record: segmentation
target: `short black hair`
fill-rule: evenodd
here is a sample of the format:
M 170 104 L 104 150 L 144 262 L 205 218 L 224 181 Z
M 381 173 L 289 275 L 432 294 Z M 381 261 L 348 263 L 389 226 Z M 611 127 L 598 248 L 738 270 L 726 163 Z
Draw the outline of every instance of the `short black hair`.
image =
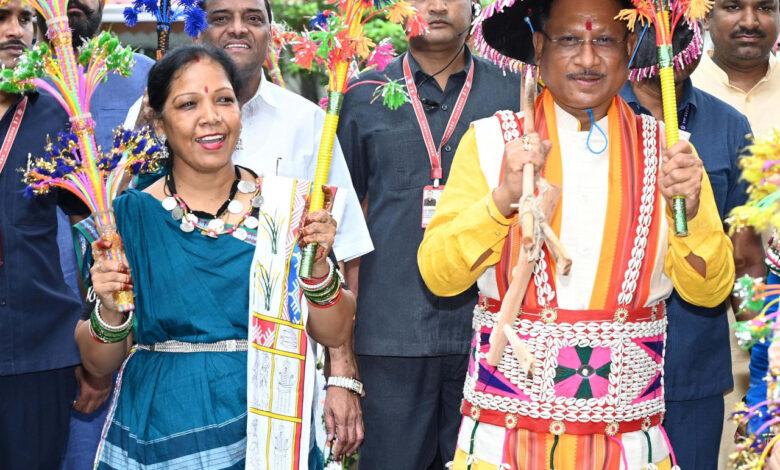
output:
M 273 15 L 271 7 L 269 0 L 263 0 L 268 16 L 268 21 L 270 24 L 273 20 Z M 205 12 L 206 10 L 206 0 L 200 0 L 198 4 L 201 9 Z
M 236 96 L 240 96 L 243 87 L 241 79 L 235 64 L 224 51 L 209 46 L 199 45 L 189 45 L 176 48 L 171 50 L 152 66 L 148 74 L 147 85 L 149 105 L 158 116 L 162 115 L 164 105 L 170 93 L 171 84 L 177 73 L 190 63 L 195 62 L 203 58 L 208 58 L 219 64 L 225 72 Z

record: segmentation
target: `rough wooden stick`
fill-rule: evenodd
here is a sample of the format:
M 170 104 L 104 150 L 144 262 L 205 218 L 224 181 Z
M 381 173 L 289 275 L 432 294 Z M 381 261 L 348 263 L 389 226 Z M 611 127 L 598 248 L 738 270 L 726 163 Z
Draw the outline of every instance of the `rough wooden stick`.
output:
M 502 301 L 501 308 L 498 315 L 498 321 L 494 327 L 490 341 L 491 345 L 486 358 L 488 364 L 494 367 L 498 365 L 504 352 L 508 339 L 505 327 L 512 328 L 523 301 L 535 262 L 529 261 L 527 251 L 522 247 L 519 254 L 519 260 L 513 271 L 513 278 Z M 519 361 L 533 364 L 533 355 L 529 358 Z
M 514 354 L 520 364 L 521 370 L 526 371 L 528 375 L 534 375 L 535 371 L 535 361 L 534 357 L 528 349 L 524 342 L 515 334 L 510 325 L 504 325 L 503 330 L 509 341 L 509 344 L 513 347 Z
M 534 243 L 534 216 L 532 210 L 532 206 L 531 199 L 534 195 L 535 190 L 534 177 L 534 168 L 532 163 L 526 163 L 523 167 L 523 188 L 522 201 L 524 201 L 520 209 L 522 236 L 523 245 L 526 251 L 531 251 Z
M 523 191 L 522 195 L 524 203 L 520 209 L 523 247 L 528 251 L 532 249 L 534 242 L 534 218 L 531 208 L 531 198 L 535 192 L 535 181 L 534 168 L 532 163 L 526 163 L 523 168 Z M 535 122 L 534 109 L 536 98 L 536 94 L 537 82 L 535 68 L 526 65 L 523 69 L 522 74 L 521 93 L 522 97 L 521 108 L 524 113 L 524 135 L 528 136 L 535 131 Z
M 545 242 L 555 260 L 557 267 L 563 275 L 568 275 L 570 271 L 572 263 L 572 259 L 563 245 L 547 222 L 542 222 L 541 227 L 545 238 Z
M 522 246 L 518 255 L 518 261 L 513 271 L 513 277 L 506 294 L 503 298 L 496 325 L 494 326 L 490 341 L 491 345 L 486 357 L 487 363 L 494 367 L 498 365 L 504 352 L 508 339 L 505 330 L 505 326 L 512 328 L 522 306 L 535 261 L 528 262 L 528 253 Z M 540 200 L 540 207 L 545 216 L 545 220 L 551 220 L 561 195 L 561 187 L 551 184 Z M 522 364 L 527 363 L 534 364 L 533 355 L 518 361 Z M 513 347 L 516 356 L 524 352 Z

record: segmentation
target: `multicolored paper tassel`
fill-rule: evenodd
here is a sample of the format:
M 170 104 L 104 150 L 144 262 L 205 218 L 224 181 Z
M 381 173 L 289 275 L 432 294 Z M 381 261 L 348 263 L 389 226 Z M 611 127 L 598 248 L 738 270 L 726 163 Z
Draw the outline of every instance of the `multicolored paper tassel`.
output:
M 184 18 L 184 30 L 190 37 L 196 37 L 207 28 L 206 13 L 199 6 L 199 0 L 134 0 L 131 6 L 125 8 L 123 13 L 125 18 L 125 22 L 128 27 L 134 27 L 138 21 L 138 15 L 144 12 L 151 14 L 156 18 L 158 42 L 157 57 L 158 61 L 165 54 L 169 46 L 171 24 Z
M 744 403 L 740 403 L 732 414 L 732 420 L 749 431 L 748 435 L 737 442 L 735 452 L 730 455 L 730 460 L 733 467 L 739 470 L 754 470 L 763 468 L 766 458 L 777 440 L 773 438 L 774 426 L 780 425 L 780 388 L 778 388 L 778 371 L 771 370 L 765 379 L 767 383 L 767 399 L 749 407 Z M 753 278 L 746 275 L 736 281 L 733 293 L 742 299 L 738 314 L 758 312 L 758 316 L 750 320 L 737 322 L 734 326 L 736 336 L 739 344 L 746 351 L 759 343 L 775 341 L 775 330 L 779 313 L 778 306 L 780 302 L 780 285 L 775 284 L 767 285 L 759 278 Z M 776 271 L 779 266 L 770 262 L 770 269 Z
M 304 68 L 309 69 L 316 65 L 326 71 L 329 78 L 326 114 L 310 206 L 312 212 L 323 209 L 324 197 L 321 187 L 327 182 L 341 106 L 350 80 L 364 67 L 378 68 L 387 64 L 394 52 L 390 43 L 382 43 L 378 46 L 365 34 L 364 25 L 378 15 L 385 14 L 389 21 L 401 24 L 405 23 L 408 37 L 419 35 L 427 31 L 427 23 L 406 0 L 336 0 L 337 9 L 321 11 L 310 23 L 311 30 L 295 38 L 292 42 L 295 55 L 294 61 Z M 380 83 L 382 87 L 390 87 L 381 93 L 384 103 L 398 107 L 404 99 L 399 83 Z M 305 248 L 301 265 L 301 276 L 308 279 L 311 275 L 316 247 L 312 244 Z
M 109 72 L 129 76 L 133 66 L 133 51 L 122 46 L 114 35 L 104 32 L 93 38 L 75 53 L 67 14 L 68 0 L 25 0 L 46 20 L 47 34 L 52 46 L 41 43 L 24 53 L 15 69 L 4 69 L 0 74 L 0 90 L 16 94 L 39 86 L 49 92 L 59 101 L 70 117 L 71 128 L 46 150 L 48 156 L 30 163 L 24 180 L 31 185 L 30 194 L 42 193 L 55 186 L 74 193 L 92 210 L 100 232 L 112 245 L 106 252 L 109 259 L 125 262 L 122 242 L 117 231 L 112 205 L 118 183 L 125 169 L 142 169 L 150 166 L 139 161 L 137 153 L 122 151 L 126 163 L 121 160 L 112 167 L 116 154 L 109 157 L 102 154 L 95 141 L 94 132 L 95 123 L 90 113 L 91 96 Z M 122 141 L 124 150 L 140 148 L 144 155 L 155 150 L 147 136 L 142 139 L 128 137 Z M 128 312 L 134 308 L 132 291 L 118 291 L 113 295 L 120 312 Z
M 279 64 L 279 59 L 284 48 L 296 37 L 296 33 L 288 29 L 286 25 L 275 22 L 271 24 L 271 32 L 272 42 L 267 55 L 264 65 L 268 72 L 273 83 L 283 88 L 286 88 L 286 84 L 282 75 Z
M 772 129 L 765 135 L 754 140 L 739 161 L 739 165 L 742 171 L 742 178 L 749 182 L 747 203 L 732 210 L 727 221 L 732 232 L 744 227 L 752 227 L 760 232 L 768 228 L 780 228 L 780 189 L 780 129 Z

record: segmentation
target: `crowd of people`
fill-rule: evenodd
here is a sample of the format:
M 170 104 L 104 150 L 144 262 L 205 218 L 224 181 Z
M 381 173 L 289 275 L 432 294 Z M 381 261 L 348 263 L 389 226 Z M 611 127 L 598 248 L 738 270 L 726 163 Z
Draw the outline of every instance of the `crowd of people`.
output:
M 780 34 L 779 0 L 715 0 L 703 23 L 689 22 L 674 32 L 674 61 L 680 141 L 667 147 L 655 32 L 629 31 L 617 13 L 634 5 L 624 0 L 498 0 L 482 13 L 472 0 L 410 0 L 430 26 L 384 69 L 362 73 L 344 97 L 328 187 L 312 188 L 325 114 L 317 105 L 265 79 L 263 67 L 271 40 L 273 13 L 267 0 L 208 0 L 200 2 L 209 24 L 192 45 L 173 49 L 156 62 L 137 54 L 131 76 L 110 75 L 90 102 L 97 144 L 109 149 L 117 126 L 150 124 L 164 158 L 160 171 L 134 180 L 113 205 L 127 259 L 111 260 L 86 208 L 63 191 L 27 198 L 19 169 L 70 123 L 67 114 L 47 92 L 0 93 L 0 402 L 0 467 L 12 469 L 317 469 L 358 451 L 360 469 L 460 470 L 717 469 L 724 459 L 720 449 L 725 417 L 742 398 L 761 401 L 767 348 L 755 348 L 753 362 L 733 360 L 729 314 L 742 300 L 730 295 L 737 276 L 766 277 L 761 235 L 745 228 L 728 237 L 724 219 L 748 198 L 737 160 L 752 138 L 780 125 L 780 71 L 774 51 Z M 45 41 L 45 20 L 22 0 L 0 1 L 0 64 L 10 69 L 35 41 Z M 70 0 L 68 14 L 75 47 L 99 33 L 104 5 L 101 0 Z M 518 62 L 537 66 L 541 93 L 535 103 L 521 103 L 521 78 L 498 65 Z M 374 100 L 375 82 L 388 80 L 403 81 L 413 101 L 392 111 Z M 547 244 L 526 245 L 521 222 L 525 209 L 527 202 Z M 684 195 L 688 236 L 674 235 L 673 198 Z M 315 391 L 316 344 L 326 348 L 327 389 Z M 299 277 L 302 248 L 317 243 L 312 278 Z M 113 295 L 132 290 L 136 309 L 120 313 Z M 325 192 L 326 208 L 308 213 L 307 199 L 312 190 Z M 329 447 L 324 454 L 313 435 L 323 419 Z M 518 300 L 523 307 L 505 324 L 502 306 Z M 532 170 L 539 197 L 526 197 Z M 571 257 L 571 270 L 562 268 L 561 245 Z M 780 448 L 766 467 L 780 470 Z M 312 412 L 316 400 L 324 400 L 324 416 Z M 750 372 L 751 390 L 737 380 Z

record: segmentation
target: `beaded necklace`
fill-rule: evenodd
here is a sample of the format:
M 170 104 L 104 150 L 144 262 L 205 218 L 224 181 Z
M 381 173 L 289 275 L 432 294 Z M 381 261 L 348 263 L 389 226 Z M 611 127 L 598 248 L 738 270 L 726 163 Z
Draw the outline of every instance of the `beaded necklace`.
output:
M 170 211 L 174 220 L 181 221 L 179 228 L 186 233 L 193 232 L 196 228 L 204 235 L 214 238 L 224 234 L 231 235 L 240 240 L 245 241 L 249 236 L 248 230 L 255 230 L 259 225 L 259 210 L 263 203 L 262 188 L 262 179 L 253 171 L 245 169 L 255 177 L 255 182 L 241 180 L 239 169 L 236 165 L 236 179 L 231 186 L 231 190 L 227 200 L 222 204 L 215 214 L 190 209 L 186 203 L 177 192 L 172 172 L 167 172 L 165 185 L 171 195 L 162 200 L 162 205 L 165 210 Z M 220 217 L 227 211 L 233 214 L 240 214 L 244 209 L 244 204 L 234 198 L 237 192 L 245 194 L 252 194 L 251 206 L 235 224 L 228 226 Z

